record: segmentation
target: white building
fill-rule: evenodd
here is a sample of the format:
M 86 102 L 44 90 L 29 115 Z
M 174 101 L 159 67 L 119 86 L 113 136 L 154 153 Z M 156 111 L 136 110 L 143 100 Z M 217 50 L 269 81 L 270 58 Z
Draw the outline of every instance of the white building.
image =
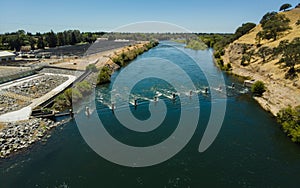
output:
M 7 51 L 0 51 L 0 62 L 11 61 L 15 60 L 15 54 Z

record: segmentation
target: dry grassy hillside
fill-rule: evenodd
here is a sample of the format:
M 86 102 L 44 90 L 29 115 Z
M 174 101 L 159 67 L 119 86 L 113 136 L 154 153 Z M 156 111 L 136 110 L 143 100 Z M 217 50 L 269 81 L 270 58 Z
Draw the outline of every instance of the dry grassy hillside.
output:
M 280 36 L 278 40 L 275 41 L 271 40 L 270 41 L 266 40 L 261 41 L 261 44 L 266 45 L 272 47 L 277 47 L 280 41 L 285 40 L 291 40 L 296 37 L 300 37 L 300 25 L 297 26 L 295 23 L 300 19 L 300 8 L 295 8 L 295 9 L 288 11 L 284 12 L 280 12 L 279 14 L 283 14 L 288 18 L 290 19 L 290 26 L 292 29 L 287 32 L 282 35 L 284 36 Z M 234 42 L 238 43 L 255 44 L 257 43 L 256 36 L 257 33 L 262 30 L 260 23 L 259 25 L 252 30 L 251 31 L 251 32 L 241 37 L 236 41 Z
M 260 41 L 261 46 L 257 46 L 258 42 L 256 38 L 257 33 L 262 30 L 261 25 L 258 25 L 249 32 L 232 43 L 225 49 L 225 55 L 221 57 L 224 61 L 224 64 L 231 63 L 233 73 L 238 75 L 250 77 L 253 79 L 262 81 L 267 85 L 267 90 L 261 98 L 256 98 L 257 101 L 267 110 L 276 115 L 279 110 L 288 106 L 294 107 L 300 105 L 300 74 L 298 71 L 298 77 L 292 80 L 284 78 L 288 68 L 284 68 L 283 65 L 278 63 L 280 58 L 281 57 L 274 57 L 272 53 L 265 58 L 265 63 L 258 53 L 259 49 L 263 47 L 267 47 L 270 49 L 277 47 L 281 40 L 292 40 L 296 37 L 300 37 L 300 25 L 296 25 L 296 23 L 300 18 L 300 8 L 296 8 L 289 11 L 278 13 L 283 14 L 290 19 L 290 24 L 291 29 L 281 34 L 275 41 L 271 40 L 264 40 Z M 241 63 L 245 48 L 248 53 L 252 51 L 253 55 L 251 56 L 250 61 L 247 66 L 242 66 Z M 294 68 L 300 69 L 299 64 Z

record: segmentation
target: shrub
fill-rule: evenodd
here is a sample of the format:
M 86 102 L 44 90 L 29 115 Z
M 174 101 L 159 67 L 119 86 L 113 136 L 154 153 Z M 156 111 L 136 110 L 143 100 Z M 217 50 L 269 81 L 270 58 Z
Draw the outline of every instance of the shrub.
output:
M 231 63 L 229 63 L 225 66 L 227 66 L 226 69 L 229 70 L 233 67 L 232 66 Z
M 219 52 L 220 51 L 215 51 L 214 54 L 215 59 L 216 58 L 220 58 L 221 56 Z
M 114 58 L 113 57 L 112 61 L 121 67 L 123 64 L 123 58 L 122 60 L 121 56 L 118 56 Z
M 86 81 L 82 81 L 82 82 L 77 83 L 75 87 L 81 92 L 79 93 L 85 94 L 90 93 L 92 88 L 91 84 Z
M 217 59 L 217 63 L 221 66 L 221 69 L 224 65 L 224 62 L 222 58 L 218 58 L 220 59 Z
M 97 72 L 98 70 L 95 64 L 88 64 L 90 65 L 86 66 L 86 71 L 88 71 Z
M 257 96 L 262 96 L 262 95 L 266 90 L 266 88 L 263 82 L 261 81 L 257 81 L 252 85 L 251 89 L 252 93 Z
M 52 107 L 53 108 L 57 110 L 63 110 L 67 107 L 69 107 L 73 104 L 71 103 L 76 103 L 80 101 L 83 97 L 83 94 L 86 94 L 91 92 L 92 87 L 87 81 L 83 81 L 76 84 L 75 87 L 66 89 L 64 92 L 55 98 L 54 103 Z
M 290 107 L 280 110 L 277 115 L 277 120 L 282 126 L 283 131 L 290 137 L 293 142 L 300 142 L 300 106 L 298 106 L 294 109 L 293 109 Z
M 72 103 L 76 103 L 77 102 L 81 99 L 83 98 L 83 96 L 77 88 L 73 88 L 71 89 L 72 95 Z
M 98 85 L 101 84 L 109 83 L 110 81 L 110 76 L 112 72 L 109 68 L 105 66 L 106 67 L 104 67 L 101 69 L 97 79 L 97 83 Z

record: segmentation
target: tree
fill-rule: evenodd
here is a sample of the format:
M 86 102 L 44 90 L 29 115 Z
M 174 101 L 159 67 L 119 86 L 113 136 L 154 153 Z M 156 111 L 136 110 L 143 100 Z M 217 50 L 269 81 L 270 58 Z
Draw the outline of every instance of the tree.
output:
M 262 33 L 264 32 L 260 31 L 256 34 L 256 38 L 255 39 L 257 40 L 257 44 L 260 45 L 261 45 L 260 42 L 261 44 L 261 39 L 262 39 L 264 34 Z
M 44 41 L 42 36 L 40 36 L 39 38 L 38 36 L 37 47 L 39 49 L 44 49 L 45 47 Z
M 46 33 L 46 40 L 49 47 L 56 47 L 57 45 L 57 37 L 55 33 L 51 30 L 51 32 Z
M 251 91 L 254 95 L 258 96 L 262 96 L 262 95 L 266 90 L 266 88 L 263 82 L 261 81 L 257 81 L 252 85 L 251 90 Z
M 86 66 L 86 71 L 88 71 L 97 72 L 98 70 L 95 64 L 88 64 L 90 65 Z
M 263 63 L 265 63 L 266 59 L 266 57 L 272 53 L 272 49 L 268 48 L 270 47 L 262 46 L 264 47 L 259 48 L 258 52 L 259 58 L 260 56 L 263 60 Z
M 71 35 L 71 39 L 70 44 L 73 45 L 77 43 L 76 36 L 74 32 L 72 32 Z
M 251 23 L 250 22 L 246 23 L 242 24 L 243 25 L 238 28 L 237 29 L 235 32 L 235 37 L 233 38 L 237 39 L 241 37 L 242 36 L 247 33 L 257 25 L 255 23 Z
M 58 46 L 64 46 L 66 43 L 64 36 L 65 35 L 61 32 L 60 32 L 58 33 L 57 34 L 57 42 Z
M 257 34 L 257 38 L 260 37 L 260 38 L 269 40 L 272 39 L 275 41 L 280 33 L 290 29 L 289 24 L 290 20 L 285 16 L 281 14 L 278 14 L 274 12 L 270 12 L 272 13 L 268 13 L 265 15 L 264 16 L 260 22 L 263 30 Z
M 86 32 L 82 34 L 82 40 L 85 42 L 92 43 L 98 38 L 90 32 Z
M 298 37 L 296 38 L 294 38 L 293 41 L 289 43 L 287 40 L 281 41 L 277 48 L 277 53 L 281 53 L 282 55 L 281 60 L 280 58 L 280 63 L 285 63 L 286 66 L 290 68 L 289 69 L 285 77 L 291 79 L 295 78 L 297 76 L 296 74 L 295 65 L 300 64 L 300 38 Z
M 288 107 L 279 111 L 277 115 L 277 120 L 282 126 L 283 131 L 291 138 L 293 142 L 300 142 L 300 106 L 298 106 L 293 109 L 290 107 Z
M 248 65 L 244 62 L 250 62 L 251 60 L 249 55 L 247 54 L 243 54 L 241 61 L 241 65 L 245 66 Z
M 106 65 L 105 67 L 104 67 L 101 69 L 97 79 L 97 84 L 102 84 L 111 82 L 110 81 L 110 76 L 112 72 L 111 71 Z
M 91 84 L 86 81 L 81 81 L 83 82 L 76 83 L 76 87 L 80 92 L 82 94 L 87 94 L 91 92 L 92 92 L 92 88 Z
M 288 9 L 292 7 L 292 5 L 287 3 L 285 4 L 284 4 L 280 7 L 279 11 L 286 11 L 286 9 Z
M 247 45 L 244 44 L 242 47 L 243 47 L 242 52 L 243 56 L 242 54 L 241 65 L 245 66 L 246 65 L 250 64 L 252 58 L 254 54 L 254 50 L 253 49 L 249 51 L 247 51 L 248 49 Z M 247 64 L 246 63 L 247 61 Z
M 263 25 L 270 20 L 276 15 L 277 15 L 277 12 L 273 11 L 274 12 L 269 12 L 264 15 L 260 21 L 260 24 Z
M 35 48 L 36 40 L 32 37 L 30 37 L 29 40 L 31 48 L 31 50 L 35 50 Z

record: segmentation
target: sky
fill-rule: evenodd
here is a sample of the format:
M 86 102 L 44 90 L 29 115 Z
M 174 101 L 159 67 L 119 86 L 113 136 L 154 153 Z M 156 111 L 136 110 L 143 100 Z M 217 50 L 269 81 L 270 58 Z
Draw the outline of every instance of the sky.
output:
M 233 33 L 242 23 L 251 22 L 258 23 L 262 16 L 269 11 L 277 11 L 282 4 L 289 3 L 294 7 L 299 3 L 299 0 L 290 0 L 286 1 L 282 0 L 204 0 L 77 0 L 25 0 L 0 0 L 1 7 L 0 16 L 0 33 L 11 32 L 22 29 L 28 32 L 47 32 L 51 30 L 57 32 L 72 29 L 78 29 L 81 31 L 113 31 L 168 32 L 180 32 L 182 29 L 190 32 L 221 33 Z

